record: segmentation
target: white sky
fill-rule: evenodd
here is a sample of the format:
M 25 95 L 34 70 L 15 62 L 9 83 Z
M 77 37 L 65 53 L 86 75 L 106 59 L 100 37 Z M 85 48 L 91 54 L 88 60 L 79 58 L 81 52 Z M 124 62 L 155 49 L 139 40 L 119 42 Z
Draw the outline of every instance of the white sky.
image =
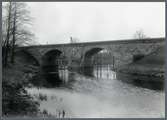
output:
M 50 44 L 69 43 L 70 41 L 70 36 L 76 38 L 80 41 L 78 42 L 95 41 L 111 40 L 128 39 L 132 38 L 136 30 L 142 29 L 148 37 L 165 37 L 165 2 L 156 2 L 152 3 L 148 2 L 149 3 L 143 2 L 124 2 L 126 3 L 120 2 L 62 2 L 29 2 L 28 5 L 31 12 L 32 17 L 34 18 L 33 22 L 33 30 L 37 38 L 37 41 L 41 44 L 46 44 L 46 43 Z

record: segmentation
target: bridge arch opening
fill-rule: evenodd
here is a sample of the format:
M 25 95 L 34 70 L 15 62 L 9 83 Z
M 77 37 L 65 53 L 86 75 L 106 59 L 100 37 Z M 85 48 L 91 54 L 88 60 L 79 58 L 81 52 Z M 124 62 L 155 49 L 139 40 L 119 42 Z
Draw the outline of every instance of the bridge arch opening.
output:
M 60 50 L 54 49 L 55 50 L 51 50 L 44 54 L 42 58 L 42 73 L 45 78 L 49 84 L 59 86 L 62 82 L 59 77 L 59 65 L 60 59 L 59 59 L 62 53 Z
M 20 51 L 16 51 L 15 54 L 15 62 L 17 62 L 23 64 L 36 66 L 40 66 L 39 62 L 32 54 L 25 50 L 18 50 Z
M 86 52 L 85 52 L 83 64 L 82 69 L 82 73 L 83 73 L 88 76 L 100 78 L 105 78 L 112 77 L 112 71 L 114 71 L 115 61 L 114 63 L 115 59 L 114 56 L 111 50 L 106 48 L 93 48 L 91 49 Z M 111 71 L 111 75 L 110 73 Z
M 95 60 L 93 56 L 97 54 L 101 51 L 106 50 L 103 48 L 93 48 L 89 50 L 85 53 L 84 58 L 83 68 L 81 69 L 83 69 L 83 73 L 86 75 L 91 76 L 93 76 L 93 67 Z

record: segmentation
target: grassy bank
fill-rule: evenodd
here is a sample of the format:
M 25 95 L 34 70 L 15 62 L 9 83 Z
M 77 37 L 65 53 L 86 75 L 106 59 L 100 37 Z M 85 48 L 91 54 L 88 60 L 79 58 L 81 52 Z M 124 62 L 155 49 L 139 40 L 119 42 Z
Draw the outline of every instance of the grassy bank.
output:
M 3 116 L 26 116 L 24 115 L 32 116 L 36 116 L 39 112 L 39 108 L 38 110 L 39 103 L 32 98 L 27 92 L 24 88 L 29 86 L 29 79 L 31 79 L 32 75 L 32 70 L 24 65 L 18 64 L 17 63 L 14 65 L 10 65 L 7 67 L 3 68 L 3 72 L 2 87 L 2 108 Z
M 160 48 L 156 51 L 147 56 L 140 60 L 124 66 L 118 69 L 119 72 L 126 73 L 140 74 L 145 75 L 157 76 L 162 77 L 164 76 L 165 66 L 165 48 L 164 46 Z
M 159 49 L 152 53 L 147 56 L 146 56 L 140 60 L 137 61 L 132 63 L 119 68 L 118 71 L 121 75 L 121 73 L 124 74 L 132 76 L 136 76 L 139 80 L 140 78 L 142 79 L 147 78 L 148 81 L 148 78 L 154 80 L 151 78 L 155 78 L 157 82 L 158 81 L 163 82 L 165 78 L 164 77 L 165 73 L 164 75 L 165 69 L 165 46 L 163 46 L 159 48 Z

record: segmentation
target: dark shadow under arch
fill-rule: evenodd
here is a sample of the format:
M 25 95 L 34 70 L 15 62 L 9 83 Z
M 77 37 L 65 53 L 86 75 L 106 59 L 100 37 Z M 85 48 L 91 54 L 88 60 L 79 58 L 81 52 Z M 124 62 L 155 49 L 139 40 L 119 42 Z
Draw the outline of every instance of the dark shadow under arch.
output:
M 105 48 L 93 48 L 89 50 L 85 53 L 83 66 L 82 70 L 85 75 L 89 76 L 93 76 L 93 62 L 92 64 L 93 60 L 92 62 L 92 57 L 99 52 Z
M 39 62 L 32 54 L 25 50 L 21 50 L 16 52 L 15 53 L 15 62 L 18 62 L 24 64 L 32 65 L 36 66 L 40 66 Z
M 62 81 L 60 80 L 59 76 L 59 72 L 58 68 L 59 70 L 59 65 L 58 60 L 60 56 L 62 53 L 60 50 L 54 49 L 55 50 L 51 50 L 44 54 L 42 58 L 42 62 L 41 65 L 42 69 L 42 73 L 45 78 L 48 82 L 49 83 L 53 85 L 57 85 L 57 86 L 61 84 Z
M 51 65 L 56 64 L 56 61 L 55 60 L 59 58 L 62 52 L 56 49 L 54 50 L 49 51 L 43 55 L 42 60 L 42 65 Z
M 89 58 L 96 54 L 105 48 L 93 48 L 89 50 L 85 53 L 85 58 Z

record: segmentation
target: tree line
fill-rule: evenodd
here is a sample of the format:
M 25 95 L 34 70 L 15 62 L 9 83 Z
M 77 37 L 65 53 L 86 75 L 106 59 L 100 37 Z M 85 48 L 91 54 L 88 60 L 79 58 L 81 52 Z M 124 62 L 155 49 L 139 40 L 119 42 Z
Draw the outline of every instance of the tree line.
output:
M 18 2 L 3 2 L 2 7 L 2 59 L 3 67 L 5 67 L 9 65 L 9 63 L 12 64 L 14 64 L 15 50 L 16 46 L 21 46 L 29 44 L 33 43 L 34 35 L 31 31 L 32 23 L 32 17 L 30 17 L 30 11 L 28 11 L 27 5 L 26 3 Z

